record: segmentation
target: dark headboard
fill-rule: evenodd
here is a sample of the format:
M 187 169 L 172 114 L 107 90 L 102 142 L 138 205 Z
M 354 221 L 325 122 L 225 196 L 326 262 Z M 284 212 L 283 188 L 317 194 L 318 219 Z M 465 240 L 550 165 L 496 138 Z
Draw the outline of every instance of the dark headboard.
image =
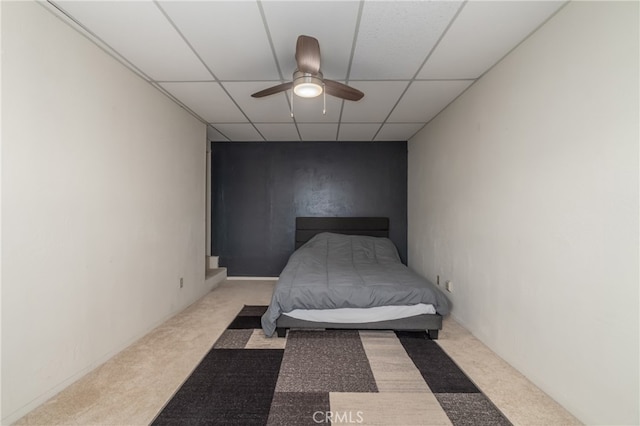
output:
M 318 233 L 329 232 L 343 234 L 372 236 L 377 237 L 389 237 L 389 219 L 385 217 L 296 217 L 295 244 L 296 250 Z

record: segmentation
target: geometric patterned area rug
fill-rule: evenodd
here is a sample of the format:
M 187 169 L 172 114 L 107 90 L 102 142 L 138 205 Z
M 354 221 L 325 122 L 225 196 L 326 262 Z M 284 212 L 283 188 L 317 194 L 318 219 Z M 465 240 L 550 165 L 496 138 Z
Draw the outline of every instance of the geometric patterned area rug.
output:
M 289 330 L 286 338 L 266 338 L 261 330 L 260 319 L 267 306 L 245 306 L 186 381 L 155 419 L 153 425 L 182 424 L 288 425 L 364 424 L 369 425 L 507 425 L 511 424 L 489 400 L 426 333 L 412 332 L 339 330 Z

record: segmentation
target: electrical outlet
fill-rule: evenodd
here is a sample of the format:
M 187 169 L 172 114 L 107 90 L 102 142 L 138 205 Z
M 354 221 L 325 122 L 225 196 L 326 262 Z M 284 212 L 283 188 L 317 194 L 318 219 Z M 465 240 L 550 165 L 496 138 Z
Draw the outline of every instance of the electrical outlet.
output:
M 183 288 L 183 279 L 181 276 L 180 281 L 180 288 Z
M 452 282 L 448 280 L 446 282 L 446 289 L 448 292 L 452 292 L 453 286 Z

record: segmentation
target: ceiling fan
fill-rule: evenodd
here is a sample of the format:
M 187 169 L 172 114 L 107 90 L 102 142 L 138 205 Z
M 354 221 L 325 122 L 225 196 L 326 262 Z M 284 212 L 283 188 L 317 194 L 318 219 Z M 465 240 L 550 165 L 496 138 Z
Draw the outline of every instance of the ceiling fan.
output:
M 310 36 L 300 35 L 297 40 L 295 57 L 297 64 L 297 68 L 293 74 L 293 81 L 277 85 L 252 94 L 251 96 L 255 98 L 259 98 L 286 91 L 292 89 L 297 96 L 309 98 L 315 97 L 325 93 L 345 100 L 356 101 L 360 100 L 364 95 L 361 91 L 347 85 L 331 80 L 323 78 L 323 74 L 320 70 L 320 47 L 317 39 Z

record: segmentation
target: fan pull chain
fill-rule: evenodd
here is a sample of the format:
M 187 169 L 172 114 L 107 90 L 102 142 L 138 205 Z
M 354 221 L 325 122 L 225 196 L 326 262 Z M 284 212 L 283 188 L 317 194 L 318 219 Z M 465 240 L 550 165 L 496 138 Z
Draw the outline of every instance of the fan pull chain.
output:
M 295 117 L 294 116 L 294 94 L 292 89 L 291 91 L 291 118 Z
M 323 83 L 323 115 L 326 115 L 326 91 Z

